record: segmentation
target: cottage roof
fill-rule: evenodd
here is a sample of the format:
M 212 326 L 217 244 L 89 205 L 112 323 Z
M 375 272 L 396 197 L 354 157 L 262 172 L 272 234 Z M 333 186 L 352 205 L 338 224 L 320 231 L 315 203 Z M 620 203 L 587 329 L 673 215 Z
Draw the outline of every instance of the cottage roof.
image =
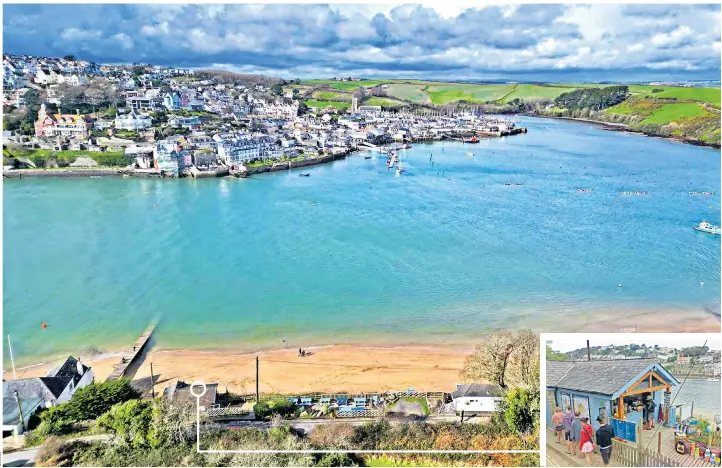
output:
M 3 425 L 12 425 L 20 423 L 20 418 L 18 408 L 18 404 L 13 395 L 3 397 Z M 35 397 L 28 398 L 19 398 L 20 405 L 22 409 L 23 416 L 26 418 L 34 412 L 44 402 L 43 398 Z
M 502 389 L 499 385 L 493 384 L 457 384 L 457 390 L 451 394 L 452 398 L 469 397 L 491 397 L 498 396 Z
M 164 397 L 173 402 L 191 402 L 195 404 L 196 398 L 190 391 L 191 385 L 183 381 L 177 380 L 173 386 L 167 388 L 164 392 Z M 206 384 L 206 391 L 202 397 L 200 397 L 199 402 L 201 406 L 210 407 L 216 403 L 218 383 L 213 383 L 211 384 Z M 199 392 L 196 388 L 195 393 Z
M 618 360 L 581 361 L 576 362 L 566 361 L 546 361 L 546 378 L 547 386 L 605 395 L 613 395 L 630 384 L 643 373 L 656 365 L 662 375 L 669 379 L 669 384 L 675 385 L 680 383 L 660 365 L 656 359 L 626 359 Z

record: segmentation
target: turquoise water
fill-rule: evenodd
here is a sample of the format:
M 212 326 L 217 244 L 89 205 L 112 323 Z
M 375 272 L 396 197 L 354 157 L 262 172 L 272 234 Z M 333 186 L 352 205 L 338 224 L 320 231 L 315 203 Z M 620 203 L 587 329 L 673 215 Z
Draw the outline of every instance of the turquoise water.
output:
M 4 180 L 4 329 L 11 334 L 18 362 L 34 362 L 45 356 L 91 348 L 110 350 L 129 345 L 153 317 L 163 317 L 156 338 L 160 345 L 189 348 L 270 348 L 338 343 L 393 344 L 418 343 L 467 343 L 488 329 L 527 327 L 548 330 L 571 329 L 598 316 L 626 316 L 632 311 L 705 311 L 720 315 L 720 239 L 692 230 L 702 220 L 720 223 L 720 151 L 608 131 L 574 122 L 527 118 L 523 122 L 530 133 L 466 146 L 456 142 L 416 146 L 399 154 L 406 172 L 399 178 L 385 168 L 385 158 L 356 155 L 331 164 L 304 169 L 311 177 L 299 177 L 297 171 L 258 175 L 245 180 L 34 179 Z M 651 192 L 643 196 L 619 195 L 624 190 Z M 691 196 L 690 191 L 715 191 L 715 196 Z

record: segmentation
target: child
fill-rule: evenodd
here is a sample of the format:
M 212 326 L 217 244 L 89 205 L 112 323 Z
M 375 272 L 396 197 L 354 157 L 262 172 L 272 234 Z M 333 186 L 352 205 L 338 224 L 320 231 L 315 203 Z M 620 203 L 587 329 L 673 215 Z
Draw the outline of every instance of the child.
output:
M 580 435 L 580 451 L 585 457 L 588 465 L 592 467 L 591 458 L 591 454 L 594 450 L 593 435 L 593 429 L 589 422 L 589 418 L 584 417 L 581 419 L 582 425 L 582 429 Z

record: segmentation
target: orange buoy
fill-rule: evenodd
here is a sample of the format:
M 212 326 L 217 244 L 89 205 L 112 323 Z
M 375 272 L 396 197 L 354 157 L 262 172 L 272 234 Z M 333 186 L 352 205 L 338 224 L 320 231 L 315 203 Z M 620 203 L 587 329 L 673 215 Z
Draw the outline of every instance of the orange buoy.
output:
M 43 328 L 47 328 L 47 324 L 46 323 L 42 323 L 41 327 Z

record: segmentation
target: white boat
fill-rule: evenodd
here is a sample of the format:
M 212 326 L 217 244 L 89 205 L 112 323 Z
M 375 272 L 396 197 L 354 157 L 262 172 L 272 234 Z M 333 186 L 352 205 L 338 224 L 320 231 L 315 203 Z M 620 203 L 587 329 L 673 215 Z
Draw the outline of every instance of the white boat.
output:
M 707 381 L 712 382 L 720 382 L 720 379 L 718 378 L 708 378 Z
M 465 154 L 467 155 L 465 156 L 474 156 L 474 153 L 469 152 Z
M 705 232 L 716 235 L 720 235 L 722 233 L 722 229 L 718 226 L 715 226 L 705 221 L 703 221 L 695 227 L 695 230 Z
M 404 170 L 400 167 L 402 166 L 397 166 L 396 171 L 396 175 L 400 175 L 403 171 Z

